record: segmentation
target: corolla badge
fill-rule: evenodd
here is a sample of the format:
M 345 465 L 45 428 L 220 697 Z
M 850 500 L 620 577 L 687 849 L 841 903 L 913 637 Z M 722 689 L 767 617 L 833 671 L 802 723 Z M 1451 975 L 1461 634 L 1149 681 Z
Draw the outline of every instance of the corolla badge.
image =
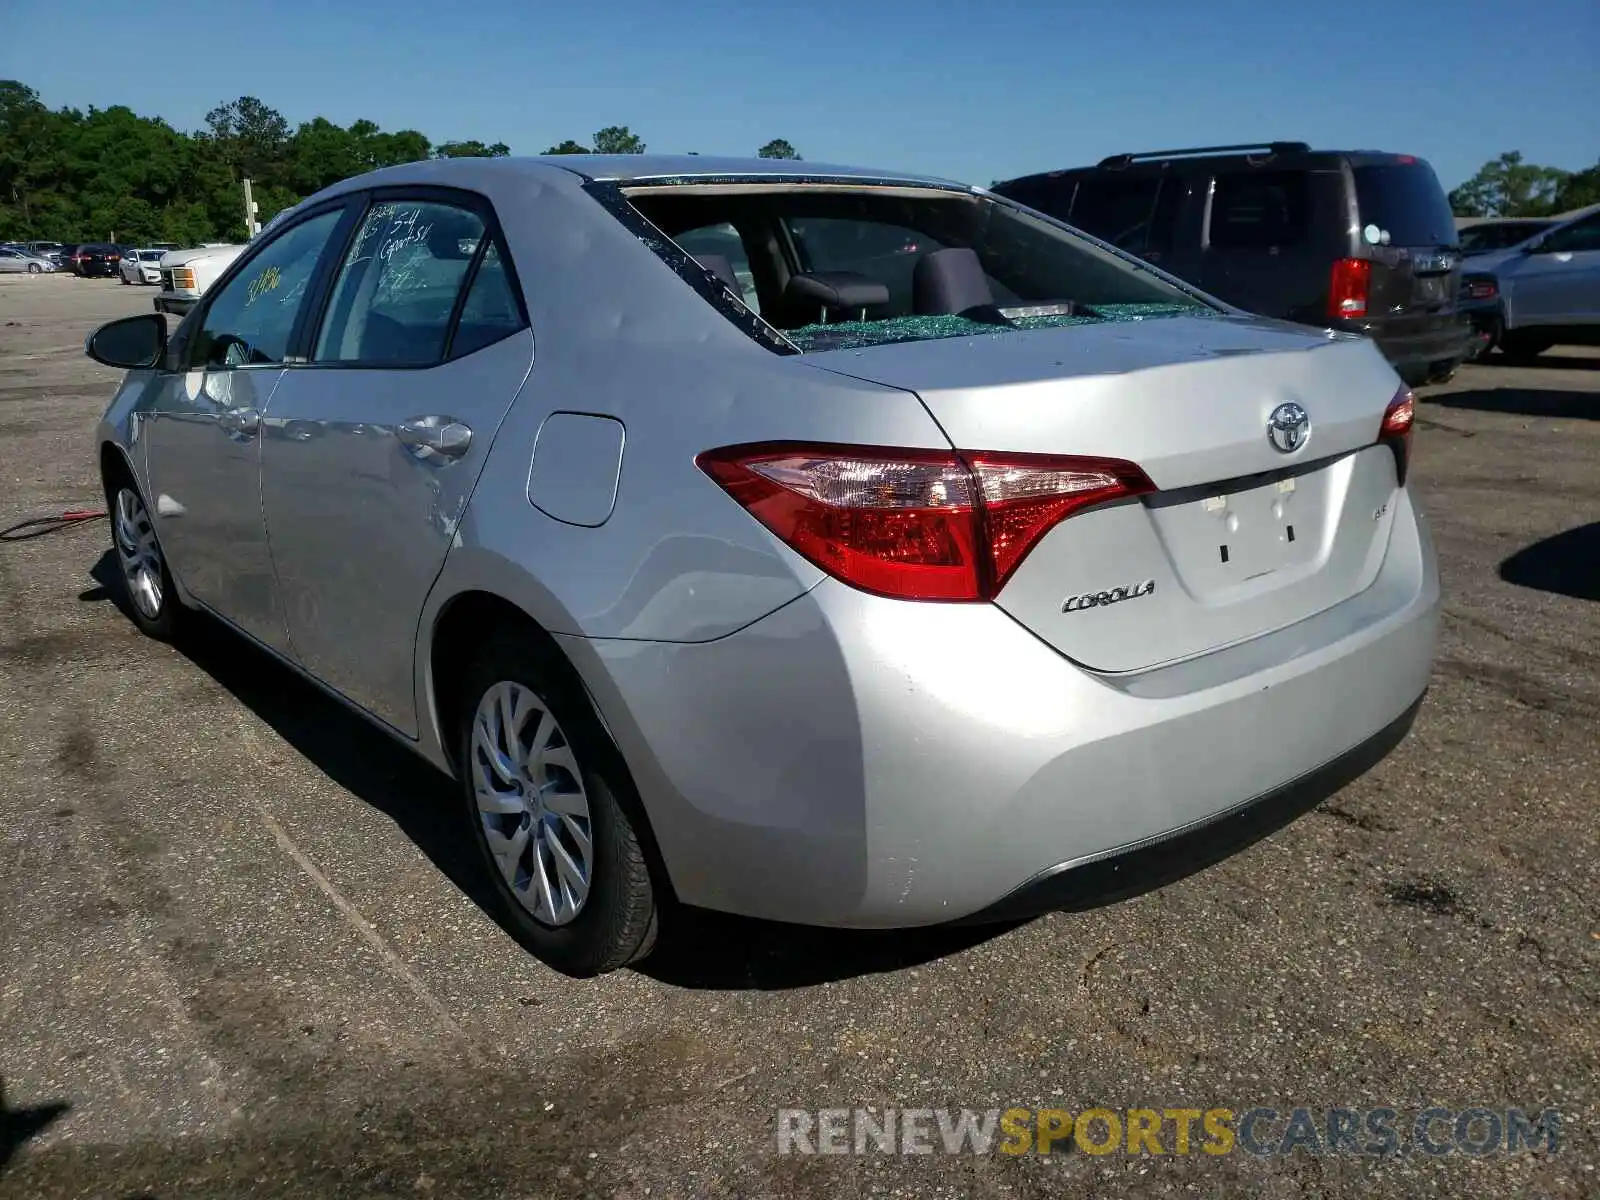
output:
M 1306 410 L 1298 403 L 1288 402 L 1278 405 L 1270 414 L 1267 425 L 1267 437 L 1274 448 L 1282 453 L 1292 453 L 1304 446 L 1309 439 L 1311 431 L 1310 419 Z
M 1155 579 L 1148 579 L 1141 582 L 1100 591 L 1071 596 L 1066 599 L 1062 606 L 1062 613 L 1071 613 L 1147 596 L 1153 593 L 1155 586 Z

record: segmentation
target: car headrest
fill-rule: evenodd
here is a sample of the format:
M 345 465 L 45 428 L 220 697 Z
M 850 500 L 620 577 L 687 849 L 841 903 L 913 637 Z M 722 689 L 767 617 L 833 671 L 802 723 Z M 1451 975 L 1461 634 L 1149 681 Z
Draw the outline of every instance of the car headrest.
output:
M 972 309 L 990 309 L 995 302 L 993 293 L 976 252 L 966 246 L 934 251 L 921 258 L 914 267 L 912 280 L 913 310 L 918 315 L 962 314 Z
M 477 221 L 437 219 L 428 234 L 427 245 L 432 258 L 445 260 L 470 258 L 476 248 L 478 239 L 482 236 L 482 226 Z
M 828 309 L 860 309 L 889 303 L 889 289 L 886 285 L 867 276 L 845 271 L 824 271 L 791 275 L 785 290 L 786 298 L 816 304 Z
M 711 254 L 695 255 L 695 262 L 714 275 L 737 295 L 743 293 L 730 260 L 724 256 Z

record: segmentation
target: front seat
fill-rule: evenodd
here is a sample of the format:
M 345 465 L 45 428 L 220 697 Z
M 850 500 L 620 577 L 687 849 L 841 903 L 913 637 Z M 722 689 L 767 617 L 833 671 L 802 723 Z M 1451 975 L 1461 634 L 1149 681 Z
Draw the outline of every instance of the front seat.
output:
M 1003 322 L 1004 318 L 998 311 L 993 293 L 976 252 L 967 246 L 937 250 L 924 256 L 915 265 L 912 278 L 913 310 L 916 315 L 959 315 L 980 321 Z

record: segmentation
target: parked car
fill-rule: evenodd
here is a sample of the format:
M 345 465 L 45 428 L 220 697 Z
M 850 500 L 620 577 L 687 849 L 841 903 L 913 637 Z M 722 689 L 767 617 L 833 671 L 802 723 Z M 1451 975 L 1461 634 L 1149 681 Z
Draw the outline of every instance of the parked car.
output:
M 1512 248 L 1473 259 L 1463 288 L 1471 293 L 1467 310 L 1478 336 L 1481 353 L 1496 347 L 1509 360 L 1529 362 L 1556 344 L 1600 345 L 1600 210 L 1600 205 L 1559 223 Z
M 119 272 L 123 284 L 161 284 L 160 264 L 167 251 L 159 248 L 133 248 L 124 253 L 120 263 Z
M 65 247 L 60 242 L 40 241 L 27 243 L 27 249 L 38 257 L 47 259 L 59 266 L 61 265 L 61 257 Z
M 1047 172 L 996 184 L 993 190 L 1054 216 L 1165 269 L 1250 312 L 1371 336 L 1407 382 L 1417 384 L 1449 377 L 1468 350 L 1469 325 L 1455 309 L 1460 279 L 1455 219 L 1431 166 L 1415 156 L 1388 153 L 1314 150 L 1301 141 L 1116 155 L 1092 167 Z
M 190 311 L 205 292 L 243 251 L 246 246 L 222 244 L 164 252 L 158 263 L 158 282 L 162 290 L 154 300 L 155 311 L 182 316 Z
M 72 259 L 72 269 L 75 274 L 85 277 L 114 276 L 118 274 L 122 250 L 119 246 L 106 243 L 90 243 L 76 247 Z
M 1468 258 L 1509 248 L 1550 227 L 1555 222 L 1542 218 L 1503 218 L 1478 221 L 1459 227 L 1458 236 L 1463 255 Z
M 26 252 L 20 249 L 5 247 L 0 249 L 0 273 L 24 273 L 34 275 L 55 272 L 58 268 L 52 261 Z
M 234 261 L 172 334 L 156 313 L 109 322 L 87 340 L 90 357 L 131 371 L 99 425 L 99 459 L 130 616 L 149 635 L 169 637 L 191 608 L 213 612 L 459 781 L 458 826 L 508 929 L 561 971 L 592 975 L 644 955 L 669 901 L 816 925 L 889 927 L 1002 920 L 1143 889 L 1227 855 L 1307 809 L 1381 758 L 1404 736 L 1429 679 L 1440 597 L 1432 544 L 1407 481 L 1414 399 L 1370 340 L 1250 316 L 1011 201 L 950 181 L 804 163 L 636 156 L 436 161 L 353 178 L 316 194 L 266 230 Z M 722 254 L 684 252 L 706 230 L 729 230 Z

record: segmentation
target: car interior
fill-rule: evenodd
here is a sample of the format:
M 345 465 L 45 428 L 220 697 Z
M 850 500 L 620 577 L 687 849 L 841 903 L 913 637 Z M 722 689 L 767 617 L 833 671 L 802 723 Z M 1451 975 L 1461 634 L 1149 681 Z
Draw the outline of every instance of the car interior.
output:
M 1119 306 L 1205 308 L 1195 297 L 1049 223 L 982 196 L 923 188 L 775 185 L 683 185 L 627 191 L 632 205 L 746 306 L 803 348 L 820 339 L 837 344 L 841 326 L 890 326 L 865 335 L 872 341 L 1002 330 L 1104 319 Z

